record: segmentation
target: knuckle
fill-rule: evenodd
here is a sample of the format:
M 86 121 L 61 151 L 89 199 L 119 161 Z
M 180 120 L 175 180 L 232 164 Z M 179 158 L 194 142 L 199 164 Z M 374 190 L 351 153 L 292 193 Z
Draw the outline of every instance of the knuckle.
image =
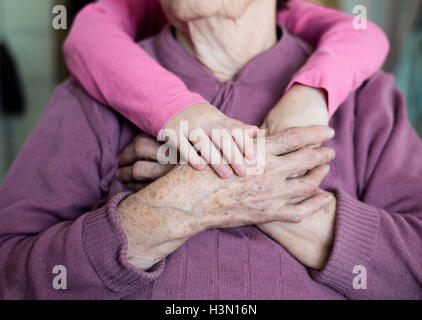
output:
M 309 180 L 303 184 L 303 191 L 305 195 L 311 194 L 315 193 L 318 189 L 318 184 L 313 180 Z
M 316 212 L 318 210 L 322 207 L 322 199 L 318 198 L 316 199 L 314 199 L 310 205 L 310 206 L 312 210 L 312 212 Z
M 303 154 L 305 161 L 309 167 L 314 168 L 318 163 L 318 153 L 313 149 L 307 148 L 303 150 Z
M 287 130 L 286 130 L 283 135 L 283 141 L 288 150 L 293 150 L 300 146 L 301 142 L 301 137 L 298 129 L 296 128 L 291 128 Z
M 316 155 L 316 160 L 317 164 L 320 164 L 328 161 L 329 154 L 325 148 L 321 148 L 316 150 L 315 149 Z
M 326 148 L 325 152 L 325 156 L 324 158 L 325 162 L 327 162 L 334 158 L 336 154 L 334 149 L 330 148 Z
M 292 212 L 289 216 L 289 222 L 294 223 L 300 223 L 303 219 L 302 214 L 299 213 L 299 211 L 295 211 L 297 210 L 293 211 Z

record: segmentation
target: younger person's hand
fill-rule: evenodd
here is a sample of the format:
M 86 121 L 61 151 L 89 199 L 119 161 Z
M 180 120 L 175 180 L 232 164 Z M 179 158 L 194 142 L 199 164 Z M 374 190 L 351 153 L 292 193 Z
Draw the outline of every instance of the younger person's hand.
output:
M 239 176 L 246 176 L 247 172 L 247 166 L 245 162 L 245 158 L 254 159 L 256 155 L 253 138 L 258 134 L 258 127 L 245 124 L 241 122 L 228 117 L 212 105 L 203 103 L 194 105 L 189 107 L 178 114 L 168 122 L 164 129 L 174 132 L 172 140 L 170 137 L 168 143 L 179 151 L 182 158 L 188 162 L 195 170 L 203 170 L 208 163 L 221 178 L 230 178 L 234 173 Z
M 324 90 L 297 84 L 289 90 L 267 116 L 264 122 L 263 129 L 267 129 L 268 135 L 272 135 L 293 127 L 304 127 L 320 125 L 327 126 L 329 121 L 329 117 L 326 94 Z

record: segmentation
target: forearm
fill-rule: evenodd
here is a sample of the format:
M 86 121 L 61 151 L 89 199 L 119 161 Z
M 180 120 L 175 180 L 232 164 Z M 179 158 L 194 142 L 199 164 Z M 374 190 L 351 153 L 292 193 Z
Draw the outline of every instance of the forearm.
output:
M 118 208 L 118 220 L 126 236 L 128 244 L 127 258 L 130 263 L 141 270 L 147 270 L 176 250 L 188 239 L 198 233 L 210 227 L 206 218 L 206 214 L 217 209 L 214 202 L 209 199 L 227 182 L 221 179 L 209 168 L 203 171 L 197 171 L 188 166 L 182 166 L 175 169 L 165 176 L 121 202 Z
M 110 106 L 145 132 L 155 137 L 163 127 L 175 114 L 196 103 L 206 102 L 200 95 L 190 92 L 182 81 L 162 67 L 143 50 L 135 41 L 136 30 L 141 30 L 144 36 L 149 35 L 159 29 L 160 25 L 151 27 L 149 22 L 159 20 L 162 15 L 157 10 L 157 1 L 152 0 L 148 2 L 133 0 L 103 0 L 85 7 L 78 15 L 70 33 L 64 45 L 64 54 L 67 65 L 73 76 L 90 95 L 104 104 Z
M 129 263 L 138 269 L 144 271 L 148 270 L 155 265 L 166 258 L 169 254 L 177 249 L 187 240 L 189 236 L 184 237 L 178 236 L 173 240 L 165 243 L 165 247 L 160 249 L 160 245 L 157 245 L 157 236 L 164 240 L 165 238 L 174 239 L 173 233 L 175 230 L 168 229 L 164 230 L 156 231 L 154 227 L 161 220 L 157 218 L 163 215 L 176 217 L 178 213 L 177 210 L 170 208 L 160 208 L 149 205 L 145 202 L 140 200 L 140 195 L 133 195 L 121 203 L 118 208 L 117 218 L 127 240 L 127 247 L 126 258 Z M 159 236 L 154 232 L 160 232 Z
M 122 202 L 119 207 L 119 221 L 127 236 L 129 245 L 128 260 L 140 269 L 145 270 L 177 249 L 190 237 L 204 230 L 215 228 L 228 228 L 261 224 L 276 221 L 291 221 L 291 214 L 276 210 L 292 199 L 303 196 L 310 196 L 315 193 L 328 172 L 328 167 L 324 165 L 334 158 L 334 151 L 328 148 L 302 149 L 304 141 L 319 143 L 332 137 L 332 130 L 325 128 L 302 128 L 295 131 L 291 130 L 267 139 L 266 156 L 266 168 L 262 175 L 252 175 L 242 178 L 234 176 L 228 179 L 220 179 L 209 166 L 203 171 L 197 171 L 187 165 L 179 167 Z M 313 170 L 308 176 L 293 182 L 288 178 L 294 173 Z M 313 139 L 304 139 L 299 135 L 302 130 Z M 290 153 L 284 157 L 278 156 L 285 153 Z
M 351 91 L 355 90 L 381 67 L 385 60 L 389 50 L 389 44 L 388 39 L 382 30 L 372 22 L 368 21 L 366 30 L 361 30 L 354 28 L 354 17 L 337 11 L 333 9 L 316 5 L 305 1 L 294 0 L 289 4 L 290 10 L 279 12 L 279 21 L 291 32 L 316 47 L 315 51 L 304 66 L 295 74 L 286 90 L 289 90 L 293 84 L 297 83 L 326 90 L 328 94 L 330 117 L 344 101 Z M 362 52 L 365 52 L 365 59 L 360 59 Z
M 296 84 L 292 87 L 290 91 L 285 94 L 277 104 L 270 112 L 267 116 L 264 122 L 264 127 L 268 130 L 269 134 L 274 134 L 293 127 L 306 127 L 316 125 L 328 125 L 329 117 L 326 95 L 324 90 Z
M 250 225 L 283 219 L 283 215 L 275 210 L 286 200 L 279 193 L 287 186 L 282 185 L 283 178 L 277 176 L 275 172 L 270 170 L 262 176 L 250 176 L 243 178 L 234 176 L 228 179 L 220 179 L 209 166 L 203 171 L 197 171 L 188 166 L 181 166 L 171 172 L 125 200 L 119 205 L 119 220 L 128 240 L 128 261 L 141 270 L 146 270 L 179 248 L 187 239 L 204 230 L 215 228 L 226 228 Z M 282 166 L 275 167 L 272 163 L 273 170 L 279 170 Z

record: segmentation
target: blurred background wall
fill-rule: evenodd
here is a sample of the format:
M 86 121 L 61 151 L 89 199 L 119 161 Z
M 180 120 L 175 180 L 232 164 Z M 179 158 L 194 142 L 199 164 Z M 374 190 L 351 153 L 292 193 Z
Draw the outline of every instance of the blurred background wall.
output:
M 74 15 L 89 0 L 0 0 L 0 36 L 1 54 L 0 72 L 4 72 L 7 52 L 8 69 L 12 64 L 16 80 L 12 85 L 8 85 L 8 96 L 14 97 L 12 101 L 8 100 L 7 112 L 0 106 L 0 182 L 39 118 L 43 110 L 51 97 L 54 87 L 68 76 L 61 54 L 61 45 L 66 35 L 66 31 L 58 31 L 51 28 L 53 5 L 62 4 L 66 6 L 68 13 L 68 23 L 70 24 Z M 353 13 L 353 7 L 358 4 L 365 5 L 368 10 L 369 18 L 381 26 L 389 36 L 392 50 L 384 69 L 396 75 L 398 85 L 407 97 L 410 119 L 422 137 L 422 0 L 311 0 L 327 5 L 336 7 L 349 13 Z M 0 91 L 0 98 L 5 95 Z
M 383 69 L 396 75 L 397 84 L 404 94 L 408 105 L 409 118 L 415 128 L 422 137 L 422 0 L 339 0 L 338 5 L 346 12 L 352 13 L 354 5 L 365 5 L 368 9 L 369 19 L 377 23 L 387 34 L 390 40 L 391 46 L 391 51 L 387 61 Z
M 8 90 L 8 94 L 23 102 L 19 107 L 9 100 L 6 113 L 5 106 L 0 107 L 0 183 L 11 163 L 28 137 L 50 99 L 56 85 L 64 80 L 68 75 L 63 60 L 61 50 L 61 44 L 66 35 L 66 31 L 58 31 L 52 28 L 52 8 L 58 4 L 64 4 L 68 10 L 69 22 L 75 14 L 87 1 L 69 0 L 0 0 L 0 43 L 3 53 L 0 57 L 0 72 L 4 72 L 6 63 L 14 65 L 18 78 L 18 90 L 22 95 L 23 101 L 17 97 L 17 92 L 12 92 Z M 7 50 L 7 63 L 3 50 Z M 13 81 L 8 78 L 5 82 Z
M 10 111 L 9 115 L 5 115 L 4 108 L 0 113 L 0 180 L 29 134 L 49 99 L 57 82 L 55 76 L 57 62 L 55 52 L 55 33 L 51 26 L 51 0 L 0 0 L 0 40 L 16 68 L 20 80 L 19 85 L 25 104 L 23 110 L 14 112 Z M 8 106 L 9 109 L 19 109 L 19 105 Z M 5 59 L 4 54 L 1 59 Z

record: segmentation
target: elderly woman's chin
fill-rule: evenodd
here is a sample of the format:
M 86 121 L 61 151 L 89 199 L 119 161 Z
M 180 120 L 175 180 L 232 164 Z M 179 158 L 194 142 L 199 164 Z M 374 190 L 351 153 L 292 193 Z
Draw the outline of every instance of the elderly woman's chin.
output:
M 162 6 L 167 15 L 176 18 L 181 21 L 187 21 L 201 18 L 205 18 L 218 15 L 228 18 L 232 18 L 235 19 L 240 17 L 244 12 L 251 2 L 258 1 L 276 1 L 274 0 L 159 0 Z

